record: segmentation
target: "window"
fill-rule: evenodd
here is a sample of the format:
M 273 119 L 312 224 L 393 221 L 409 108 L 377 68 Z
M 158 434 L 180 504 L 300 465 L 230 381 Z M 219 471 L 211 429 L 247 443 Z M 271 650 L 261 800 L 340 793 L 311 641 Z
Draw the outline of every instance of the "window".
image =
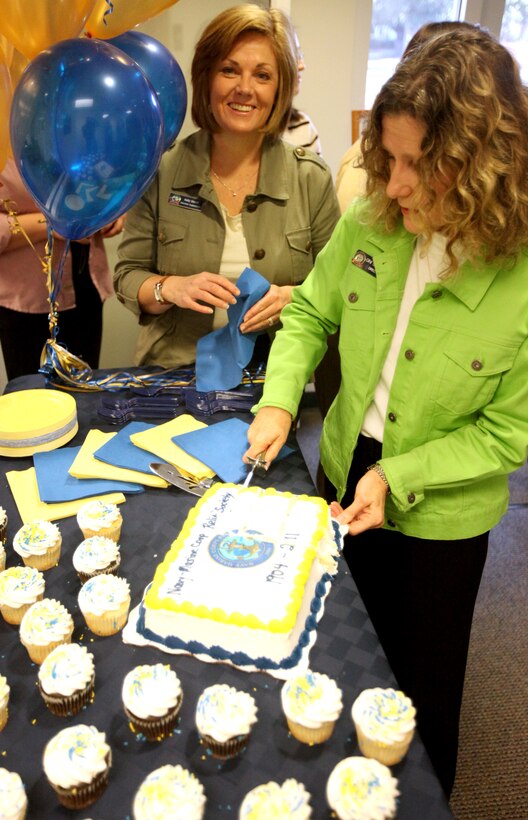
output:
M 500 36 L 500 40 L 503 45 L 509 49 L 520 65 L 522 80 L 528 86 L 528 0 L 506 0 Z
M 424 23 L 443 20 L 461 20 L 461 0 L 373 0 L 370 42 L 365 98 L 365 108 L 370 109 L 376 95 L 383 84 L 392 74 L 408 42 L 416 31 Z M 527 10 L 526 16 L 528 25 L 528 0 L 510 0 L 511 6 L 523 5 Z

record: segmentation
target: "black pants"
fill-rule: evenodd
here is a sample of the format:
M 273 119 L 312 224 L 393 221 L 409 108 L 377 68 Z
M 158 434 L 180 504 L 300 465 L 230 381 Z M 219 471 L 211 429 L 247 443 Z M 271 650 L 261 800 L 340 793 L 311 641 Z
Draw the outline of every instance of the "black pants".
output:
M 445 793 L 449 797 L 455 780 L 459 719 L 474 606 L 487 554 L 488 533 L 467 539 L 439 541 L 411 537 L 385 529 L 376 529 L 345 539 L 344 556 L 400 688 L 413 699 L 417 712 L 417 727 Z M 371 439 L 360 437 L 349 476 L 346 495 L 341 503 L 344 508 L 352 502 L 357 482 L 368 466 L 381 457 L 381 444 Z M 320 490 L 328 500 L 335 499 L 335 488 L 323 477 Z
M 71 242 L 72 262 L 72 276 L 75 295 L 76 307 L 59 313 L 57 342 L 82 359 L 94 369 L 98 368 L 102 336 L 102 318 L 103 304 L 91 278 L 88 265 L 89 245 Z M 40 365 L 40 357 L 45 343 L 49 336 L 49 322 L 47 314 L 31 314 L 0 307 L 0 340 L 8 380 L 24 375 L 36 373 Z

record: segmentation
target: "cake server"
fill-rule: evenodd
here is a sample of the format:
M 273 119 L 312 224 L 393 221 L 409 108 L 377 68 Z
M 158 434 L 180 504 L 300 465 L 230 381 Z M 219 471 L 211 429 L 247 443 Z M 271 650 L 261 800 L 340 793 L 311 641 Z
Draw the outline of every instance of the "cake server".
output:
M 151 471 L 162 478 L 169 483 L 187 492 L 200 497 L 216 482 L 211 478 L 201 480 L 197 482 L 183 476 L 174 466 L 163 463 L 153 462 L 148 465 Z

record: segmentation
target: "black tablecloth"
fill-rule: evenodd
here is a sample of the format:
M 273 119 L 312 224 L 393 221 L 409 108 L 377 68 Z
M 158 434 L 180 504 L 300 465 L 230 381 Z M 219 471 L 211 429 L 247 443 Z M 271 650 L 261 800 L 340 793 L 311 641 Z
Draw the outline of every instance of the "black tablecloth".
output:
M 225 665 L 204 663 L 190 656 L 165 654 L 154 648 L 124 645 L 120 635 L 104 638 L 93 636 L 85 626 L 76 601 L 80 584 L 71 562 L 72 553 L 82 537 L 74 516 L 57 522 L 64 540 L 59 565 L 45 573 L 46 596 L 58 598 L 74 616 L 75 628 L 73 639 L 85 645 L 94 656 L 96 671 L 95 701 L 75 717 L 65 719 L 52 715 L 45 707 L 36 685 L 38 667 L 31 662 L 18 637 L 18 629 L 0 618 L 0 672 L 7 677 L 11 692 L 8 724 L 0 734 L 0 766 L 19 773 L 26 785 L 29 802 L 28 818 L 90 817 L 96 820 L 131 818 L 133 795 L 145 776 L 160 765 L 178 763 L 195 773 L 204 786 L 207 798 L 205 819 L 235 818 L 246 791 L 261 783 L 293 777 L 304 783 L 312 796 L 313 818 L 327 820 L 331 815 L 325 799 L 326 780 L 341 758 L 359 753 L 349 709 L 362 688 L 395 685 L 395 681 L 344 561 L 326 602 L 324 614 L 310 658 L 311 667 L 334 678 L 343 691 L 344 708 L 332 737 L 326 744 L 309 747 L 290 737 L 280 707 L 281 682 L 263 673 L 249 674 Z M 124 520 L 120 542 L 122 558 L 120 573 L 130 582 L 133 607 L 138 603 L 157 566 L 177 534 L 196 498 L 173 488 L 165 490 L 147 488 L 144 493 L 130 496 L 121 507 Z M 44 745 L 59 730 L 73 723 L 88 723 L 105 732 L 114 754 L 109 786 L 96 805 L 75 813 L 61 807 L 45 778 L 41 762 Z M 184 696 L 178 727 L 170 738 L 156 744 L 137 738 L 131 731 L 123 711 L 120 694 L 123 677 L 135 664 L 168 662 L 181 678 Z M 214 683 L 225 683 L 250 692 L 256 700 L 259 715 L 245 753 L 223 764 L 203 751 L 193 722 L 197 699 L 203 688 Z M 399 820 L 441 820 L 452 816 L 419 737 L 415 737 L 405 760 L 392 769 L 400 784 Z M 254 484 L 269 482 L 277 489 L 313 495 L 314 488 L 298 448 L 292 456 L 274 465 L 263 479 L 256 478 Z M 32 467 L 32 458 L 0 458 L 1 504 L 8 513 L 7 567 L 20 563 L 11 543 L 21 521 L 5 477 L 5 471 Z M 97 413 L 99 393 L 76 393 L 80 430 L 70 446 L 81 444 L 90 426 L 108 431 L 119 429 L 103 423 Z M 9 384 L 7 391 L 45 386 L 42 377 L 20 377 Z M 215 416 L 207 421 L 217 421 L 224 416 Z

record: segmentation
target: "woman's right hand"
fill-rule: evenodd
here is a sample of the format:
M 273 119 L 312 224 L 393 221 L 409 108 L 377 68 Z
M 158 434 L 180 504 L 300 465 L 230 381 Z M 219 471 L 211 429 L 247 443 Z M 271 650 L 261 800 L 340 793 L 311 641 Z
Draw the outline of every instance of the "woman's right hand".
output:
M 256 459 L 260 454 L 264 453 L 266 462 L 273 461 L 286 441 L 292 426 L 292 415 L 284 409 L 271 406 L 260 408 L 248 431 L 247 436 L 250 446 L 243 456 L 243 461 L 249 463 L 248 458 Z

